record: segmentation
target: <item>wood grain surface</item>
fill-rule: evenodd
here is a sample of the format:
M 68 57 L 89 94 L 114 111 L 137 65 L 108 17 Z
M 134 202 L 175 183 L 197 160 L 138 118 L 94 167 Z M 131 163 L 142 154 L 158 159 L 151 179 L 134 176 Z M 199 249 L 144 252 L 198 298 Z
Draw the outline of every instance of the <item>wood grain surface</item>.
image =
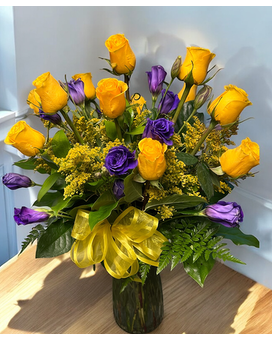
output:
M 102 266 L 98 266 L 96 273 L 89 269 L 79 269 L 69 258 L 69 253 L 53 259 L 35 259 L 35 246 L 31 246 L 21 255 L 14 258 L 0 268 L 0 334 L 124 334 L 125 332 L 118 327 L 113 318 L 111 294 L 112 279 Z M 177 266 L 172 272 L 167 267 L 161 274 L 164 296 L 164 317 L 163 322 L 152 334 L 272 334 L 272 291 L 218 262 L 213 269 L 202 288 L 185 273 L 182 266 Z

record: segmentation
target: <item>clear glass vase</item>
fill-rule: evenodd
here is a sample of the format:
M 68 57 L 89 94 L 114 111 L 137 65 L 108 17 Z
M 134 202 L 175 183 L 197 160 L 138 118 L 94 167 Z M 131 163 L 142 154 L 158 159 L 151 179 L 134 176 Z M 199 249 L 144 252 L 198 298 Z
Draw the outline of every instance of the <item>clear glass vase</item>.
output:
M 159 326 L 163 318 L 164 311 L 163 300 L 163 294 L 160 275 L 156 274 L 157 267 L 151 267 L 144 285 L 142 283 L 133 281 L 129 283 L 122 293 L 121 290 L 124 279 L 117 279 L 113 278 L 112 291 L 114 317 L 117 324 L 128 333 L 140 334 L 143 333 L 149 333 Z

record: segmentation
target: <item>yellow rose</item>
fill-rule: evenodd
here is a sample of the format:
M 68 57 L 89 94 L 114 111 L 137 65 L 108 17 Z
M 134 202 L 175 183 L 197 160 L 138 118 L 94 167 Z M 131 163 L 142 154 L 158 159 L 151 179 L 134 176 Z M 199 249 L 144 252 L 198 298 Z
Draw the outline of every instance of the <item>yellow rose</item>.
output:
M 64 89 L 60 85 L 58 81 L 48 72 L 41 75 L 35 80 L 34 79 L 33 84 L 36 88 L 36 93 L 40 96 L 42 107 L 42 109 L 45 114 L 53 114 L 62 109 L 66 105 L 68 100 L 68 96 Z
M 138 114 L 140 114 L 142 110 L 144 104 L 146 104 L 146 101 L 143 96 L 142 96 L 138 94 L 134 94 L 132 98 L 131 103 L 133 106 L 134 104 Z
M 105 45 L 109 51 L 111 64 L 115 71 L 119 74 L 126 74 L 130 73 L 134 70 L 136 62 L 135 56 L 129 44 L 129 41 L 125 38 L 124 34 L 117 34 L 111 36 L 106 40 Z
M 79 73 L 81 74 L 76 74 L 73 76 L 71 77 L 75 80 L 77 80 L 79 77 L 84 84 L 84 90 L 85 96 L 89 99 L 94 99 L 96 95 L 96 91 L 92 81 L 92 77 L 91 73 Z
M 189 93 L 185 101 L 186 102 L 194 100 L 196 95 L 197 87 L 196 85 L 193 85 L 190 89 Z M 185 89 L 185 82 L 184 85 L 180 92 L 178 93 L 178 97 L 180 100 Z
M 19 150 L 22 153 L 27 156 L 35 156 L 43 146 L 45 142 L 45 138 L 42 133 L 32 128 L 24 121 L 18 121 L 9 131 L 7 136 L 4 141 L 5 143 L 13 146 Z
M 101 110 L 103 114 L 110 118 L 116 118 L 122 115 L 125 110 L 126 106 L 126 100 L 124 94 L 128 88 L 127 84 L 114 78 L 106 78 L 98 81 L 98 86 L 96 90 L 96 94 L 99 101 Z
M 229 85 L 224 87 L 226 91 L 224 92 L 218 97 L 208 106 L 207 111 L 210 115 L 215 107 L 214 116 L 215 120 L 219 122 L 221 126 L 222 125 L 226 125 L 235 122 L 238 118 L 243 109 L 248 106 L 253 104 L 248 100 L 248 95 L 244 90 L 237 87 L 233 85 Z
M 184 61 L 180 69 L 178 77 L 180 80 L 184 80 L 191 71 L 192 69 L 192 61 L 193 63 L 193 68 L 192 75 L 193 73 L 194 84 L 199 84 L 205 80 L 209 64 L 211 61 L 216 55 L 210 52 L 210 50 L 198 47 L 188 47 L 187 49 L 187 53 Z
M 231 177 L 234 178 L 247 174 L 251 169 L 259 164 L 259 158 L 260 160 L 259 151 L 259 146 L 257 143 L 253 142 L 247 137 L 246 139 L 242 140 L 241 145 L 233 149 L 229 149 L 223 153 L 219 160 L 220 160 L 221 167 L 224 172 Z
M 31 109 L 32 108 L 34 110 L 35 114 L 38 114 L 39 112 L 39 108 L 41 108 L 41 100 L 39 95 L 37 94 L 36 89 L 34 89 L 30 91 L 27 99 L 27 102 Z
M 162 144 L 158 141 L 150 138 L 144 138 L 139 142 L 139 146 L 140 152 L 138 156 L 138 167 L 140 175 L 146 180 L 158 180 L 164 173 L 166 169 L 165 151 L 167 150 L 167 144 Z

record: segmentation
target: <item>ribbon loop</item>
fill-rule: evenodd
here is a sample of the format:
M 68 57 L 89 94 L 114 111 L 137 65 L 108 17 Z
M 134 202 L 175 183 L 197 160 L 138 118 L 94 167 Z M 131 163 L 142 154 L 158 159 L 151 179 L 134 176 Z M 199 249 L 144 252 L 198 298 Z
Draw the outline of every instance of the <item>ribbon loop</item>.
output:
M 134 275 L 138 272 L 139 268 L 138 260 L 154 266 L 158 266 L 158 260 L 161 253 L 162 244 L 168 240 L 157 230 L 158 224 L 158 219 L 148 214 L 133 207 L 130 207 L 120 214 L 111 227 L 107 219 L 95 225 L 94 229 L 90 232 L 89 221 L 89 213 L 83 210 L 79 210 L 75 220 L 72 236 L 76 238 L 70 253 L 72 260 L 81 268 L 104 261 L 104 265 L 109 274 L 117 279 L 124 278 Z

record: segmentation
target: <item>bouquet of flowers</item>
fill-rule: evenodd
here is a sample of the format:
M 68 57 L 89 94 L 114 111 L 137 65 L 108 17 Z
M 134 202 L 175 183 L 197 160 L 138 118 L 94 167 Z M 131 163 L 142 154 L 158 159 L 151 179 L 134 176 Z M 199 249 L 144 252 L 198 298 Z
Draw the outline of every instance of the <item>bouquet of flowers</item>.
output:
M 12 145 L 29 158 L 14 163 L 20 168 L 39 172 L 47 176 L 42 184 L 34 183 L 29 177 L 11 172 L 2 177 L 4 185 L 11 189 L 40 185 L 40 190 L 32 208 L 24 207 L 14 209 L 14 218 L 18 225 L 36 223 L 22 245 L 21 253 L 30 244 L 37 240 L 36 257 L 54 257 L 70 251 L 71 260 L 81 268 L 101 263 L 110 275 L 117 279 L 144 282 L 151 266 L 157 267 L 157 274 L 170 264 L 172 269 L 181 262 L 184 269 L 201 287 L 217 259 L 244 263 L 232 255 L 222 240 L 227 238 L 237 245 L 259 246 L 258 241 L 254 236 L 245 234 L 238 228 L 243 219 L 243 211 L 239 204 L 223 200 L 241 180 L 255 175 L 249 171 L 259 164 L 259 145 L 247 138 L 236 147 L 231 139 L 238 131 L 242 111 L 251 104 L 245 91 L 234 85 L 225 86 L 225 91 L 217 98 L 212 98 L 212 88 L 207 84 L 217 73 L 210 75 L 215 66 L 208 68 L 215 55 L 207 49 L 189 46 L 184 61 L 180 56 L 174 61 L 168 76 L 163 66 L 155 65 L 147 73 L 147 82 L 153 103 L 149 108 L 144 97 L 138 93 L 131 94 L 130 83 L 137 60 L 124 34 L 117 34 L 108 38 L 105 44 L 109 52 L 109 59 L 103 58 L 110 67 L 103 70 L 111 74 L 110 78 L 103 78 L 94 87 L 91 73 L 75 74 L 70 81 L 58 81 L 47 71 L 32 82 L 35 88 L 30 91 L 27 102 L 47 130 L 46 136 L 32 128 L 24 121 L 17 122 L 8 133 L 4 143 Z M 180 81 L 180 91 L 177 95 L 169 89 L 174 81 Z M 58 128 L 57 132 L 51 138 L 50 133 L 51 128 Z M 206 106 L 207 113 L 200 111 Z

